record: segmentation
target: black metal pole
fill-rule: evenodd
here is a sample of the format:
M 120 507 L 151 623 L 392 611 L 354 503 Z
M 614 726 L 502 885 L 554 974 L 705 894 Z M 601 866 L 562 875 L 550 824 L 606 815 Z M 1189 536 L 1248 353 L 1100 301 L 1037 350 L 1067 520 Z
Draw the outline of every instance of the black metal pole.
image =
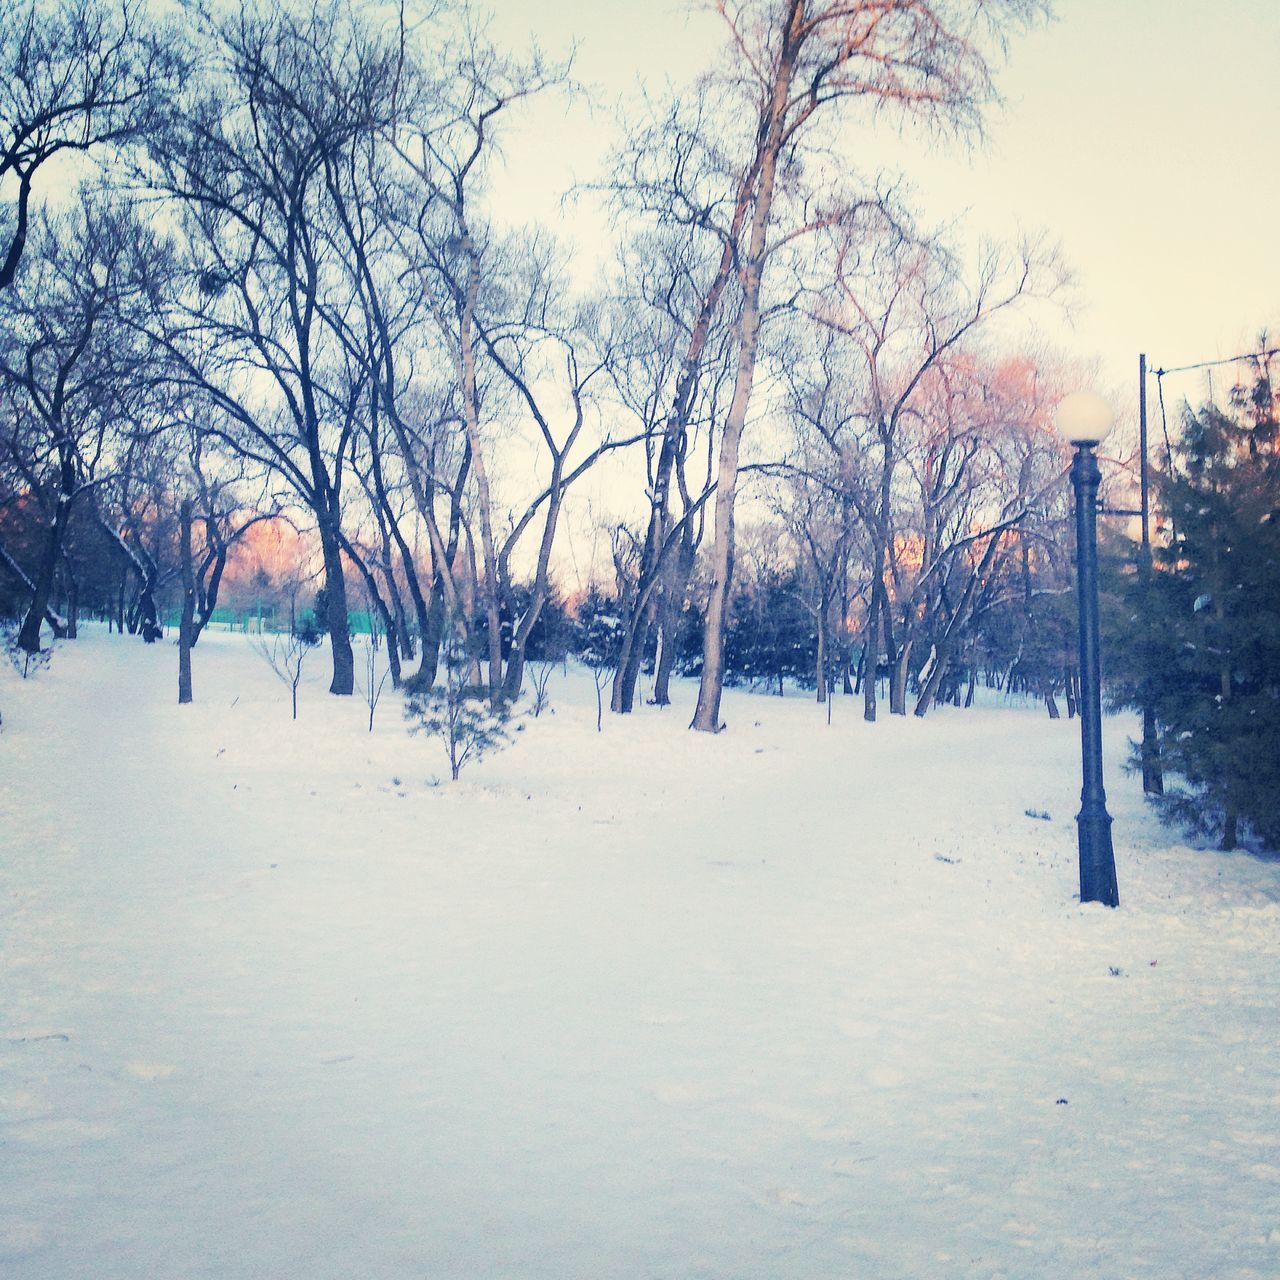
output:
M 1141 557 L 1139 571 L 1142 589 L 1143 635 L 1149 650 L 1152 624 L 1149 598 L 1152 576 L 1152 555 L 1150 535 L 1150 486 L 1146 384 L 1146 354 L 1139 354 L 1140 493 L 1141 525 Z M 1151 795 L 1164 795 L 1162 767 L 1160 761 L 1156 717 L 1147 683 L 1150 677 L 1144 673 L 1142 696 L 1142 736 L 1140 753 L 1144 793 Z M 1144 661 L 1150 656 L 1144 653 Z
M 1150 553 L 1150 537 L 1149 518 L 1150 514 L 1149 491 L 1148 434 L 1146 388 L 1146 357 L 1144 353 L 1139 355 L 1139 407 L 1141 540 L 1144 553 Z
M 1076 509 L 1080 668 L 1080 708 L 1083 771 L 1082 806 L 1077 818 L 1079 843 L 1080 902 L 1096 902 L 1115 907 L 1119 902 L 1111 834 L 1111 819 L 1106 808 L 1102 768 L 1100 649 L 1096 527 L 1097 494 L 1101 473 L 1092 444 L 1078 444 L 1071 470 Z

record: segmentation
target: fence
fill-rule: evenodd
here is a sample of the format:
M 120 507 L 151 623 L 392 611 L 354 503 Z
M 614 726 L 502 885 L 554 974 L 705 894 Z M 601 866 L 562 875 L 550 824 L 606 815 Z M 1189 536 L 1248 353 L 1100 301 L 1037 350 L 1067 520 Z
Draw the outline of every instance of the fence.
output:
M 290 618 L 288 609 L 266 605 L 245 609 L 218 607 L 205 627 L 210 630 L 251 634 L 276 634 L 289 632 Z M 358 610 L 349 612 L 349 629 L 352 635 L 371 635 L 373 618 L 371 612 Z M 166 629 L 175 629 L 180 625 L 181 612 L 178 607 L 163 610 L 161 620 Z M 301 611 L 296 616 L 299 623 L 308 611 Z

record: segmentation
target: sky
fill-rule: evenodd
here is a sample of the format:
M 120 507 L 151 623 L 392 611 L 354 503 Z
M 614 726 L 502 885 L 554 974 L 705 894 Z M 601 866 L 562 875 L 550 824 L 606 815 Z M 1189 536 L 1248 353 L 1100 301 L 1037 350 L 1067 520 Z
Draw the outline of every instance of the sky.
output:
M 1273 247 L 1280 189 L 1275 132 L 1280 104 L 1272 79 L 1280 62 L 1280 6 L 1269 0 L 1170 3 L 1166 0 L 1059 0 L 1056 20 L 1015 40 L 997 82 L 1005 103 L 988 116 L 987 138 L 974 149 L 883 131 L 855 139 L 858 155 L 905 175 L 926 221 L 959 222 L 963 236 L 1011 239 L 1042 230 L 1059 243 L 1077 281 L 1072 317 L 1036 315 L 1048 338 L 1071 354 L 1097 362 L 1099 386 L 1119 397 L 1136 397 L 1138 352 L 1146 351 L 1151 367 L 1175 368 L 1248 350 L 1265 326 L 1280 337 L 1280 256 Z M 579 241 L 584 256 L 607 253 L 607 229 L 597 213 L 560 204 L 565 188 L 597 177 L 611 141 L 619 136 L 616 109 L 642 86 L 682 85 L 713 59 L 721 28 L 702 6 L 663 0 L 496 0 L 493 33 L 506 46 L 519 49 L 533 36 L 552 55 L 576 46 L 575 75 L 588 89 L 579 101 L 551 100 L 532 110 L 507 143 L 507 168 L 494 188 L 513 216 L 550 220 Z M 1169 377 L 1168 393 L 1203 398 L 1204 373 Z

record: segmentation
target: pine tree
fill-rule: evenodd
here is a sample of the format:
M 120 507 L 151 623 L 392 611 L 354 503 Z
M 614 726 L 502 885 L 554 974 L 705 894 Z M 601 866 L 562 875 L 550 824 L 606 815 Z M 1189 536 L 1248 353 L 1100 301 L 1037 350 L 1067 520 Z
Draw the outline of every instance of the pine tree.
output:
M 617 667 L 620 658 L 623 634 L 623 624 L 617 600 L 605 594 L 593 584 L 579 603 L 573 625 L 572 640 L 573 651 L 580 661 L 591 670 L 595 686 L 597 706 L 597 731 L 602 732 L 603 714 L 603 690 Z
M 1152 695 L 1159 724 L 1164 768 L 1182 779 L 1161 802 L 1168 816 L 1219 837 L 1223 849 L 1233 848 L 1245 830 L 1271 847 L 1280 847 L 1280 461 L 1277 451 L 1277 404 L 1265 366 L 1254 383 L 1236 391 L 1230 413 L 1211 406 L 1188 413 L 1171 471 L 1160 477 L 1161 501 L 1170 530 L 1166 545 L 1156 549 L 1156 571 L 1146 592 L 1137 574 L 1125 585 L 1125 611 L 1129 619 L 1151 619 L 1153 639 L 1121 642 L 1121 664 L 1129 677 L 1120 700 L 1137 706 L 1142 686 Z
M 812 688 L 816 653 L 816 624 L 803 603 L 803 586 L 795 569 L 783 571 L 764 570 L 753 581 L 745 582 L 736 591 L 726 634 L 725 663 L 727 685 L 750 684 L 783 692 L 786 678 Z
M 464 766 L 509 744 L 510 708 L 505 702 L 491 703 L 486 685 L 471 682 L 477 651 L 474 642 L 469 646 L 452 620 L 446 619 L 440 654 L 442 678 L 430 689 L 413 691 L 405 699 L 405 717 L 411 721 L 410 733 L 420 732 L 439 740 L 444 747 L 449 761 L 452 780 L 457 781 Z

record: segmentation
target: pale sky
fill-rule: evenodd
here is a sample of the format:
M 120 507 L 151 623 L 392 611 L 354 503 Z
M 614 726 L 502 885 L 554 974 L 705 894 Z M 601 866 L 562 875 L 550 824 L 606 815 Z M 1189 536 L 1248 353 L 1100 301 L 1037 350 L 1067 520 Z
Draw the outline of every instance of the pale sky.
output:
M 1102 382 L 1120 393 L 1134 393 L 1138 351 L 1145 350 L 1152 366 L 1172 367 L 1245 351 L 1265 326 L 1280 338 L 1280 257 L 1275 244 L 1280 206 L 1275 75 L 1280 67 L 1280 4 L 1273 0 L 1059 0 L 1057 21 L 1017 40 L 997 80 L 1006 105 L 989 118 L 988 139 L 974 151 L 888 135 L 858 140 L 858 151 L 906 174 L 925 219 L 948 222 L 960 215 L 969 234 L 1015 238 L 1020 231 L 1045 230 L 1058 241 L 1078 280 L 1075 324 L 1053 321 L 1052 339 L 1074 355 L 1099 358 Z M 585 241 L 584 254 L 599 253 L 605 229 L 596 217 L 561 210 L 558 197 L 574 180 L 593 180 L 617 127 L 612 106 L 639 84 L 684 83 L 709 61 L 719 42 L 717 21 L 680 0 L 496 0 L 494 34 L 503 44 L 519 48 L 533 32 L 550 54 L 577 44 L 576 76 L 592 89 L 590 104 L 547 103 L 533 111 L 508 145 L 508 171 L 495 185 L 510 217 L 558 221 L 565 234 Z M 1203 374 L 1167 383 L 1171 394 L 1203 395 Z

